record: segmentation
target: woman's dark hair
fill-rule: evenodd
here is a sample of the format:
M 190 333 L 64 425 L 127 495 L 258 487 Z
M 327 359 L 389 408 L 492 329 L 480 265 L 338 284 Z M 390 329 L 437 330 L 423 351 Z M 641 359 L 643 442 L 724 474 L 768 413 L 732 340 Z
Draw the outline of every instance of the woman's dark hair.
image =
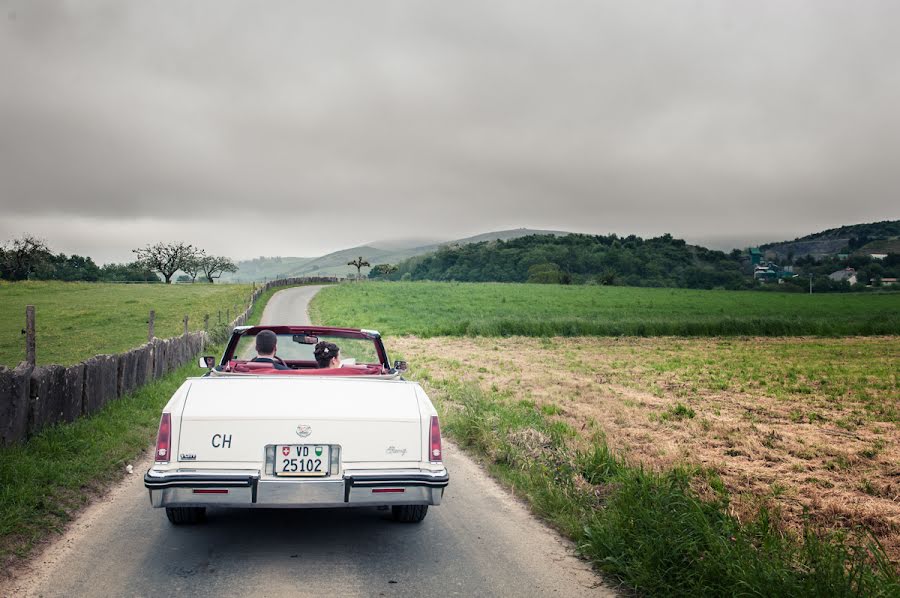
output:
M 314 354 L 318 368 L 327 368 L 329 365 L 332 359 L 338 355 L 340 350 L 336 344 L 324 341 L 322 341 L 315 345 Z

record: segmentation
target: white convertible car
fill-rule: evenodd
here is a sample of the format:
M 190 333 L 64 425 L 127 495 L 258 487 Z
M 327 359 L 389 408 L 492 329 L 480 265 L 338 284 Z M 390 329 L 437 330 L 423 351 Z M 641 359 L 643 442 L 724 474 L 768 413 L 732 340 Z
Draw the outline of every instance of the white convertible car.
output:
M 438 505 L 450 478 L 442 460 L 441 439 L 437 413 L 421 386 L 400 377 L 406 366 L 402 361 L 391 366 L 379 334 L 373 331 L 301 326 L 236 327 L 218 366 L 212 357 L 201 358 L 201 364 L 211 370 L 203 377 L 188 379 L 175 393 L 162 412 L 153 467 L 143 477 L 153 507 L 165 507 L 169 520 L 176 525 L 203 521 L 207 507 L 313 508 L 318 507 L 390 507 L 395 521 L 419 522 L 426 516 L 428 505 Z M 277 369 L 273 363 L 255 362 L 255 335 L 265 329 L 277 334 L 277 357 L 287 369 Z M 343 366 L 317 370 L 312 347 L 321 340 L 338 344 L 344 359 Z

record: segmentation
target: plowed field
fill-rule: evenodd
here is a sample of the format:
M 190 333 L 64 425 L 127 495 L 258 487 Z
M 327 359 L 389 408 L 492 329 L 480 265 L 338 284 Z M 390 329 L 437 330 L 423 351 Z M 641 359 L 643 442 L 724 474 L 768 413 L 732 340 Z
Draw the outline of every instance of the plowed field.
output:
M 611 447 L 634 463 L 662 470 L 676 464 L 702 467 L 717 473 L 731 493 L 733 514 L 743 519 L 765 505 L 774 511 L 786 529 L 798 529 L 806 516 L 819 527 L 845 529 L 863 524 L 874 532 L 896 564 L 900 556 L 900 337 L 688 339 L 668 338 L 430 338 L 405 337 L 388 339 L 391 350 L 412 363 L 412 374 L 427 385 L 430 380 L 453 379 L 477 382 L 487 389 L 534 401 L 543 410 L 581 430 L 586 444 L 599 427 Z

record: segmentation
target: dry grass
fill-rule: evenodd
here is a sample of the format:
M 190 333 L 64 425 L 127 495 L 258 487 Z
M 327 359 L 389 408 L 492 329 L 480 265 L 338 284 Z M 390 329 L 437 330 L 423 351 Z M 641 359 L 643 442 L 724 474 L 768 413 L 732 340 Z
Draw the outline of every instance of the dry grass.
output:
M 660 470 L 679 464 L 699 465 L 718 474 L 731 494 L 734 513 L 738 518 L 750 517 L 764 504 L 776 510 L 784 526 L 798 530 L 805 512 L 815 524 L 828 528 L 848 528 L 862 524 L 873 531 L 895 563 L 900 563 L 900 403 L 897 374 L 900 369 L 900 337 L 828 339 L 796 338 L 696 339 L 642 338 L 429 338 L 391 338 L 390 347 L 412 362 L 420 379 L 455 379 L 478 382 L 484 389 L 505 391 L 535 402 L 546 413 L 580 430 L 586 445 L 598 427 L 605 433 L 609 445 L 632 460 Z

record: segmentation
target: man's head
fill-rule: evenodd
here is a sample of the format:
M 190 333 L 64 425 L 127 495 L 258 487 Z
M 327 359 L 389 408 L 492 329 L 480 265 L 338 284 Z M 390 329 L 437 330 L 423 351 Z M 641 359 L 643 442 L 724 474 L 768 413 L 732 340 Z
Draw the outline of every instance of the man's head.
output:
M 277 336 L 272 330 L 262 330 L 256 336 L 256 350 L 259 357 L 272 357 L 275 353 L 277 341 Z

